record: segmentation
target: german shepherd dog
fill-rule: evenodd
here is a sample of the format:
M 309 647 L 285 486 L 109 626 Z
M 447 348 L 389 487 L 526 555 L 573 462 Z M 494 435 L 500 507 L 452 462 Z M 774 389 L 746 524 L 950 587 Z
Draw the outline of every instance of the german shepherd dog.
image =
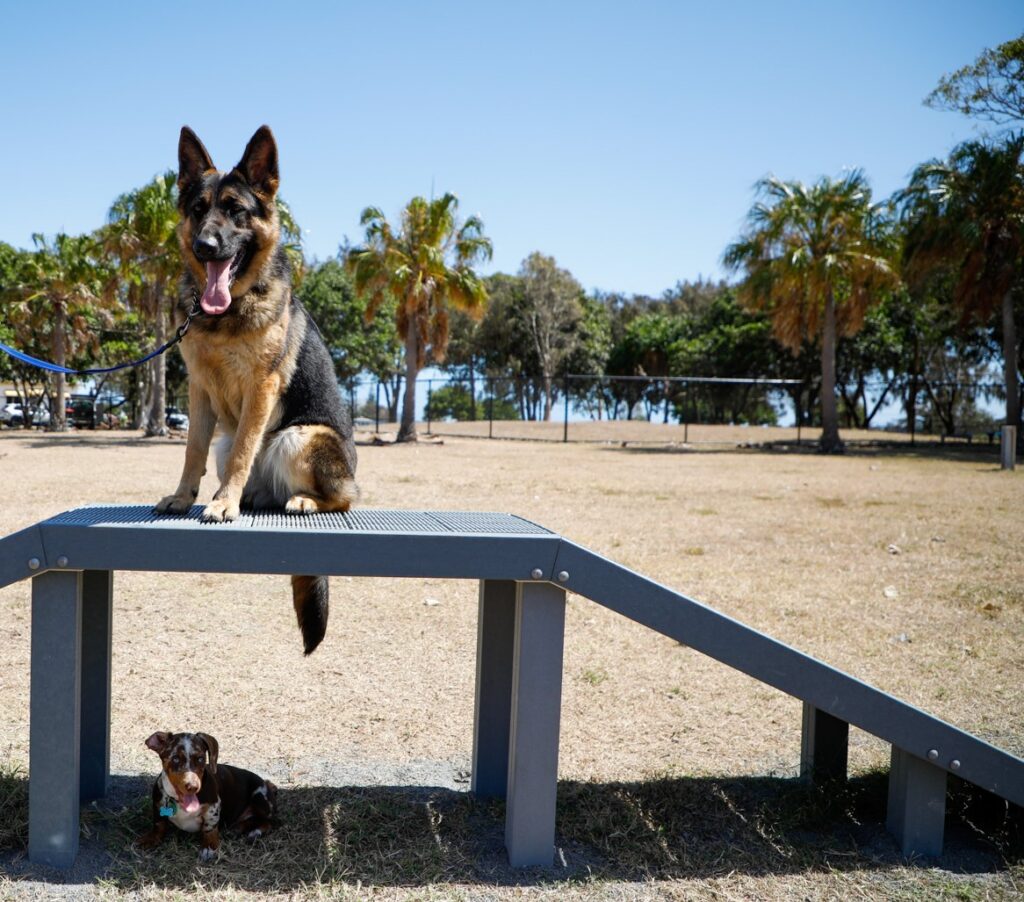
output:
M 156 513 L 185 514 L 197 497 L 216 425 L 223 431 L 215 449 L 220 487 L 201 515 L 205 521 L 227 521 L 239 517 L 240 507 L 283 508 L 286 512 L 346 511 L 356 498 L 356 457 L 350 416 L 341 399 L 330 355 L 313 320 L 291 291 L 290 268 L 282 246 L 275 198 L 279 182 L 277 147 L 270 129 L 263 125 L 251 138 L 238 165 L 229 172 L 217 172 L 207 151 L 192 129 L 182 127 L 179 144 L 179 241 L 185 266 L 173 315 L 180 325 L 198 300 L 200 308 L 179 346 L 188 369 L 190 417 L 184 467 L 177 490 L 156 504 Z M 328 614 L 328 579 L 321 576 L 292 576 L 293 601 L 307 656 L 324 638 Z

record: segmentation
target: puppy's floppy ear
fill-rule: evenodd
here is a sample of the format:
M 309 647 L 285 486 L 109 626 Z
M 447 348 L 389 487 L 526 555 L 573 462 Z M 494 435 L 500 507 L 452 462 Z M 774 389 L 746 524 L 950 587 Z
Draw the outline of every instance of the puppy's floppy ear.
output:
M 254 134 L 250 140 L 236 169 L 241 173 L 252 188 L 271 197 L 275 195 L 279 184 L 278 157 L 276 143 L 269 127 L 263 124 Z
M 216 773 L 219 750 L 219 746 L 217 740 L 213 737 L 202 732 L 194 734 L 205 744 L 209 758 L 209 769 L 211 773 Z
M 191 186 L 207 171 L 214 168 L 212 160 L 208 152 L 196 134 L 187 126 L 183 126 L 180 134 L 178 154 L 179 160 L 178 186 L 180 195 L 184 195 Z
M 172 733 L 163 731 L 153 733 L 146 741 L 145 744 L 148 748 L 161 755 L 165 751 L 172 736 Z

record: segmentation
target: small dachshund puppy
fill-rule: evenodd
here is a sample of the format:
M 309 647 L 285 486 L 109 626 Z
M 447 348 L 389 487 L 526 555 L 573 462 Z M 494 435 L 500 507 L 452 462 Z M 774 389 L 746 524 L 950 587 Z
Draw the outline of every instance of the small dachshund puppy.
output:
M 218 763 L 218 742 L 206 733 L 185 733 L 155 732 L 146 741 L 146 746 L 161 756 L 162 772 L 155 782 L 152 793 L 153 828 L 137 839 L 137 845 L 147 849 L 154 848 L 164 839 L 168 822 L 187 832 L 200 833 L 200 860 L 206 861 L 215 857 L 220 844 L 220 826 L 235 829 L 252 841 L 271 831 L 271 820 L 275 814 L 277 789 L 275 785 L 246 770 Z

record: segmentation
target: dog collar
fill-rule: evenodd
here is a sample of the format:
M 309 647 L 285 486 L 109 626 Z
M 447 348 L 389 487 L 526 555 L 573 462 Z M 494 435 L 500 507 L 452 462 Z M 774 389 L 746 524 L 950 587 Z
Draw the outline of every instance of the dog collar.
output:
M 177 813 L 178 807 L 177 801 L 173 799 L 169 799 L 169 805 L 161 805 L 159 812 L 160 816 L 172 817 Z

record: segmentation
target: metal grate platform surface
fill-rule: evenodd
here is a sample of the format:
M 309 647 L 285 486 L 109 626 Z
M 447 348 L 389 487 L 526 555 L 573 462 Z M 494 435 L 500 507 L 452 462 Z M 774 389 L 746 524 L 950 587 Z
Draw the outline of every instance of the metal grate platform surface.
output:
M 124 506 L 89 506 L 65 512 L 43 522 L 42 526 L 89 527 L 133 527 L 187 529 L 255 529 L 282 531 L 321 531 L 375 533 L 488 535 L 554 535 L 550 530 L 515 515 L 495 512 L 469 512 L 357 509 L 344 513 L 289 514 L 278 511 L 244 511 L 238 520 L 228 523 L 207 523 L 200 520 L 203 505 L 194 505 L 187 515 L 156 515 L 148 504 Z

